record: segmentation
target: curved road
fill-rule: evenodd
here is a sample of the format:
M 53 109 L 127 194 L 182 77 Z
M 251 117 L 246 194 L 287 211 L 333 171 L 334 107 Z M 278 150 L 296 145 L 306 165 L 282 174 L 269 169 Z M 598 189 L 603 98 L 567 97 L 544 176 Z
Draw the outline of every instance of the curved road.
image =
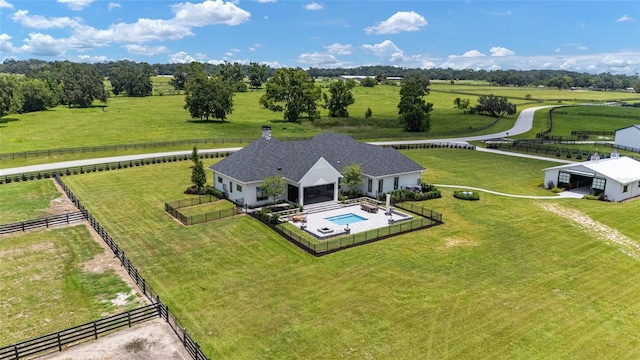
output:
M 18 174 L 42 172 L 61 169 L 100 164 L 144 159 L 156 157 L 190 155 L 192 150 L 145 154 L 109 157 L 88 159 L 44 164 L 4 169 L 0 169 L 0 176 L 14 175 Z M 507 131 L 498 133 L 476 136 L 453 138 L 417 140 L 394 141 L 378 142 L 370 142 L 370 144 L 379 145 L 396 145 L 407 144 L 440 143 L 444 142 L 451 143 L 464 143 L 470 141 L 486 140 L 505 137 L 507 133 L 510 135 L 516 135 L 528 132 L 532 128 L 534 113 L 538 110 L 558 106 L 556 105 L 529 108 L 522 110 L 517 119 L 513 127 Z M 524 154 L 513 153 L 496 150 L 486 149 L 480 150 L 499 154 L 566 163 L 571 161 L 547 158 Z M 218 149 L 211 149 L 199 150 L 199 153 L 232 152 L 237 151 L 242 148 L 220 148 Z

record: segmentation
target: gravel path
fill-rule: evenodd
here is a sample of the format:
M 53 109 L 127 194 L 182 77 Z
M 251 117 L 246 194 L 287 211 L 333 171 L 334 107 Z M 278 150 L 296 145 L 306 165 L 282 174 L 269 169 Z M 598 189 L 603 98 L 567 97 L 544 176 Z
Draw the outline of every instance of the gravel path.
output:
M 581 199 L 583 196 L 583 194 L 574 193 L 569 191 L 564 191 L 555 196 L 538 196 L 520 195 L 510 194 L 489 190 L 475 187 L 456 185 L 436 184 L 432 184 L 437 187 L 463 189 L 468 189 L 477 191 L 484 192 L 496 195 L 516 198 L 535 199 L 568 199 L 566 198 Z

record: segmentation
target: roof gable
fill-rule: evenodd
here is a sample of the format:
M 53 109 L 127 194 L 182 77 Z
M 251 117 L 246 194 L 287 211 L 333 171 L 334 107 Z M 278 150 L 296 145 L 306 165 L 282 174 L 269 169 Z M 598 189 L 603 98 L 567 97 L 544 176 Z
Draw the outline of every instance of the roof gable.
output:
M 639 131 L 640 131 L 640 125 L 633 125 L 629 126 L 622 128 L 616 130 L 616 132 L 623 130 L 632 129 Z

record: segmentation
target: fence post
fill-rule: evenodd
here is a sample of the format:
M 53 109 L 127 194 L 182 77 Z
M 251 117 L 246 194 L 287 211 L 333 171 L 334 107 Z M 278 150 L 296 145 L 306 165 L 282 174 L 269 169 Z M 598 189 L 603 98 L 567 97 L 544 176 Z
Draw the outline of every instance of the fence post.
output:
M 187 347 L 186 346 L 186 338 L 187 334 L 186 332 L 186 328 L 183 327 L 182 329 L 183 341 L 183 346 Z
M 19 356 L 18 348 L 17 344 L 15 345 L 14 346 L 14 350 L 15 358 L 17 359 L 21 358 Z
M 58 348 L 61 353 L 62 350 L 60 335 L 60 332 L 57 332 L 57 336 Z
M 131 326 L 131 311 L 129 311 L 127 312 L 128 324 L 129 329 Z
M 95 339 L 98 339 L 97 327 L 96 322 L 95 320 L 93 323 L 93 326 Z

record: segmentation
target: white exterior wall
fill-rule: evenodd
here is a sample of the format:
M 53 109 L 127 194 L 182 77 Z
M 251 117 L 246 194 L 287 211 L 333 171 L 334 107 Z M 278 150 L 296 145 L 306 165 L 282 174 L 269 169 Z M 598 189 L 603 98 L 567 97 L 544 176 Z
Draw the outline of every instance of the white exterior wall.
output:
M 631 183 L 626 184 L 622 184 L 610 179 L 607 179 L 607 183 L 605 191 L 605 195 L 607 196 L 608 200 L 617 201 L 621 201 L 635 197 L 640 195 L 640 181 L 636 181 Z M 624 185 L 628 186 L 627 192 L 623 192 Z
M 630 147 L 640 149 L 640 129 L 633 127 L 628 127 L 630 128 L 621 129 L 617 131 L 615 137 L 615 142 L 614 140 L 615 145 Z
M 544 187 L 547 188 L 549 183 L 549 182 L 553 182 L 554 186 L 557 186 L 558 178 L 559 174 L 559 170 L 549 170 L 545 172 Z
M 299 186 L 299 195 L 300 205 L 304 205 L 304 188 L 330 184 L 334 183 L 334 201 L 337 201 L 338 197 L 338 187 L 341 176 L 341 174 L 322 157 L 314 165 L 302 178 L 298 184 L 293 184 Z
M 357 189 L 365 193 L 369 196 L 374 198 L 381 193 L 384 193 L 394 191 L 394 178 L 397 177 L 399 178 L 399 182 L 398 189 L 402 189 L 404 185 L 405 186 L 413 186 L 421 184 L 421 172 L 413 172 L 415 173 L 410 173 L 398 175 L 393 175 L 385 177 L 378 178 L 363 176 L 364 181 Z M 379 191 L 378 186 L 378 181 L 383 178 L 383 187 L 382 191 Z M 371 192 L 368 191 L 368 179 L 372 179 L 373 183 Z

